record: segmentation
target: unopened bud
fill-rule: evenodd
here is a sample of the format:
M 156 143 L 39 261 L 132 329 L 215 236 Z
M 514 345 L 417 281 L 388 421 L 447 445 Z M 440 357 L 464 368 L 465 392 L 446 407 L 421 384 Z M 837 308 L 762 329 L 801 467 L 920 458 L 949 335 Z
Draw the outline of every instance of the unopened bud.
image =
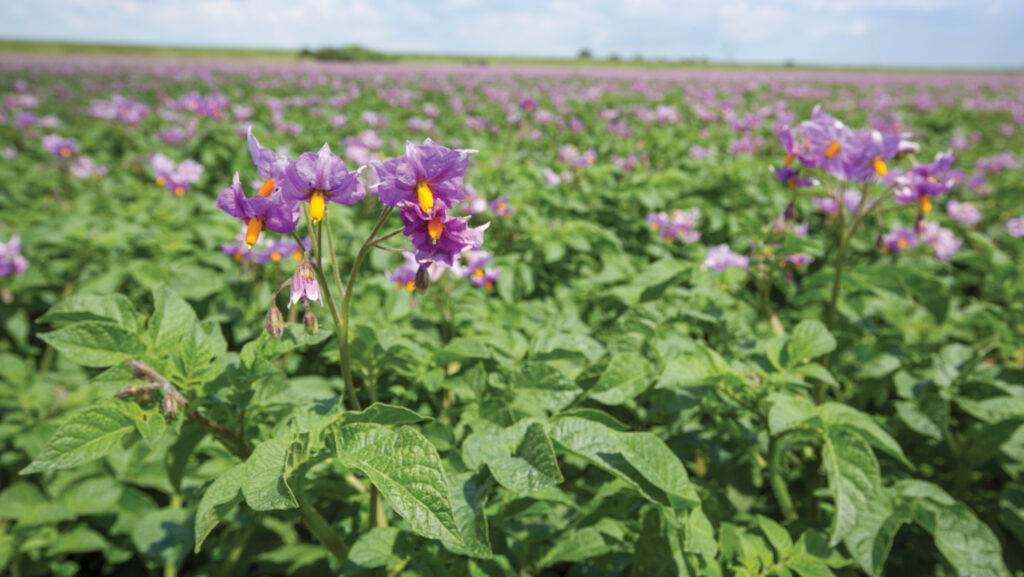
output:
M 318 321 L 316 317 L 309 308 L 307 308 L 303 317 L 303 321 L 306 333 L 311 336 L 315 335 L 318 331 Z
M 787 206 L 783 214 L 784 220 L 788 222 L 795 220 L 796 212 L 795 202 L 791 201 Z
M 162 406 L 164 414 L 168 417 L 174 418 L 178 412 L 178 406 L 174 398 L 165 395 L 162 401 Z
M 284 321 L 283 316 L 277 305 L 273 303 L 267 314 L 265 326 L 268 334 L 273 338 L 278 339 L 282 337 L 284 329 Z
M 415 277 L 415 290 L 423 292 L 427 291 L 430 285 L 430 279 L 427 267 L 421 266 L 417 271 Z

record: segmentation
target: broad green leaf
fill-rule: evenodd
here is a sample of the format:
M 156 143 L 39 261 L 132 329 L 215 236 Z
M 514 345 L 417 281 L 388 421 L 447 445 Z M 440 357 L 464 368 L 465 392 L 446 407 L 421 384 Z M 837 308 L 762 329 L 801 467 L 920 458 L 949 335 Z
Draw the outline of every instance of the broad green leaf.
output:
M 167 565 L 180 568 L 192 548 L 195 538 L 192 519 L 186 509 L 158 509 L 144 516 L 133 529 L 131 535 L 132 541 L 139 552 L 149 558 Z
M 871 507 L 864 509 L 858 517 L 856 525 L 850 528 L 844 539 L 846 546 L 865 572 L 871 575 L 880 575 L 892 548 L 895 536 L 903 524 L 910 522 L 912 518 L 895 512 L 892 501 L 887 492 L 882 492 L 874 496 L 876 503 Z
M 783 559 L 789 556 L 793 551 L 794 543 L 788 531 L 782 526 L 772 519 L 759 515 L 757 518 L 759 527 L 770 543 L 775 550 L 779 559 Z
M 999 516 L 1000 522 L 1012 532 L 1019 544 L 1024 545 L 1024 483 L 1016 481 L 1006 485 L 1001 492 L 999 503 Z
M 67 326 L 52 332 L 40 334 L 38 337 L 75 363 L 88 367 L 106 367 L 123 362 L 127 359 L 145 354 L 147 348 L 138 335 L 111 323 L 104 322 L 88 321 Z
M 694 343 L 694 349 L 672 358 L 668 361 L 657 384 L 657 388 L 669 388 L 677 386 L 690 386 L 702 384 L 710 378 L 733 373 L 728 363 L 717 351 L 699 344 Z
M 104 456 L 112 451 L 124 437 L 136 429 L 135 421 L 117 403 L 105 403 L 87 408 L 73 415 L 62 424 L 43 449 L 30 465 L 21 471 L 22 475 L 55 470 L 72 468 Z
M 549 425 L 549 435 L 560 449 L 581 457 L 621 479 L 652 501 L 679 509 L 685 509 L 697 502 L 684 467 L 674 453 L 655 435 L 645 432 L 619 432 L 597 422 L 577 417 L 557 417 Z
M 364 410 L 359 412 L 350 411 L 343 413 L 338 419 L 339 424 L 360 423 L 370 423 L 393 426 L 418 423 L 429 419 L 409 409 L 399 406 L 380 403 L 374 403 Z
M 806 320 L 801 322 L 792 330 L 787 350 L 787 357 L 784 364 L 788 367 L 793 367 L 807 360 L 811 360 L 831 352 L 836 348 L 837 344 L 835 339 L 822 322 L 810 320 Z
M 943 432 L 941 428 L 923 411 L 912 401 L 897 401 L 895 404 L 896 412 L 899 417 L 912 431 L 929 438 L 936 440 L 941 440 Z
M 42 316 L 35 321 L 39 323 L 77 323 L 87 321 L 106 321 L 114 323 L 130 332 L 136 332 L 140 327 L 140 316 L 128 298 L 121 294 L 100 295 L 94 294 L 76 294 L 60 301 L 52 307 Z
M 801 577 L 832 577 L 835 575 L 824 560 L 812 555 L 802 553 L 794 556 L 785 563 L 785 567 L 791 569 Z
M 537 408 L 550 413 L 558 412 L 571 404 L 582 391 L 564 373 L 552 366 L 541 363 L 528 363 L 509 374 L 509 387 L 515 396 L 514 405 L 523 408 L 533 414 Z
M 36 486 L 22 481 L 18 481 L 5 488 L 0 493 L 0 519 L 17 521 L 21 525 L 39 525 L 66 521 L 74 519 L 74 514 L 61 505 L 50 501 Z
M 677 536 L 671 534 L 672 530 L 662 518 L 660 511 L 654 508 L 649 508 L 644 516 L 641 531 L 636 543 L 630 577 L 676 577 L 681 574 L 685 574 L 685 563 L 678 549 Z
M 48 550 L 48 554 L 54 556 L 68 555 L 102 551 L 109 547 L 109 543 L 101 534 L 84 524 L 78 524 L 73 527 L 62 531 L 55 545 Z
M 165 285 L 160 285 L 153 291 L 154 303 L 154 311 L 148 323 L 148 331 L 152 349 L 158 356 L 163 356 L 173 351 L 184 336 L 192 330 L 193 326 L 197 321 L 195 313 L 190 305 Z
M 256 511 L 279 510 L 297 508 L 298 504 L 285 476 L 289 451 L 295 439 L 291 436 L 271 438 L 258 445 L 246 461 L 242 489 L 247 504 Z
M 882 491 L 879 465 L 870 447 L 861 436 L 845 428 L 828 429 L 824 436 L 823 455 L 824 466 L 828 477 L 828 483 L 835 505 L 835 511 L 833 516 L 830 545 L 834 546 L 846 537 L 864 519 L 877 515 L 875 509 L 879 507 L 878 496 Z
M 410 557 L 415 545 L 409 540 L 410 533 L 401 531 L 398 527 L 376 527 L 361 535 L 352 547 L 343 573 L 347 574 L 354 573 L 360 570 L 384 567 L 390 564 L 399 562 Z
M 1007 577 L 1011 575 L 1004 562 L 999 541 L 993 531 L 984 523 L 964 504 L 958 503 L 952 506 L 936 508 L 934 536 L 936 545 L 945 558 L 957 571 L 960 577 Z
M 718 543 L 715 537 L 714 528 L 700 505 L 687 512 L 684 527 L 684 533 L 683 550 L 687 553 L 692 553 L 702 555 L 713 559 L 718 553 Z
M 483 461 L 479 465 L 486 464 L 496 481 L 504 487 L 520 493 L 528 493 L 561 483 L 563 479 L 557 461 L 551 441 L 545 432 L 543 425 L 537 422 L 520 421 L 519 423 L 502 431 L 500 435 L 473 434 L 463 444 L 464 458 Z
M 457 554 L 483 559 L 490 559 L 492 554 L 488 531 L 488 525 L 484 510 L 486 505 L 488 489 L 492 486 L 486 474 L 473 475 L 469 473 L 457 473 L 450 470 L 447 472 L 450 486 L 449 493 L 455 519 L 465 546 L 443 541 L 446 548 Z
M 345 465 L 362 470 L 378 488 L 396 512 L 405 519 L 411 528 L 421 535 L 463 547 L 467 546 L 455 517 L 450 497 L 448 480 L 437 451 L 425 437 L 406 425 L 396 430 L 369 423 L 353 423 L 337 427 L 335 437 L 337 456 Z
M 195 542 L 194 551 L 198 554 L 203 543 L 222 518 L 236 505 L 242 501 L 242 487 L 246 479 L 246 463 L 239 463 L 218 476 L 203 495 L 196 510 L 195 525 Z
M 897 459 L 909 467 L 913 467 L 906 458 L 898 442 L 894 439 L 868 415 L 850 406 L 838 403 L 826 403 L 819 406 L 818 411 L 821 418 L 827 427 L 832 428 L 840 426 L 850 428 L 860 435 L 869 443 L 876 448 Z
M 652 368 L 650 362 L 640 354 L 633 352 L 627 352 L 614 355 L 593 389 L 588 390 L 588 397 L 607 405 L 620 405 L 634 398 L 645 391 L 652 383 Z
M 786 394 L 776 394 L 769 397 L 771 405 L 768 416 L 769 430 L 772 435 L 778 435 L 803 423 L 813 418 L 816 414 L 815 406 L 809 399 Z
M 554 546 L 538 561 L 538 567 L 547 567 L 559 562 L 580 562 L 598 557 L 615 549 L 615 545 L 607 543 L 599 530 L 592 526 L 573 531 L 554 540 Z

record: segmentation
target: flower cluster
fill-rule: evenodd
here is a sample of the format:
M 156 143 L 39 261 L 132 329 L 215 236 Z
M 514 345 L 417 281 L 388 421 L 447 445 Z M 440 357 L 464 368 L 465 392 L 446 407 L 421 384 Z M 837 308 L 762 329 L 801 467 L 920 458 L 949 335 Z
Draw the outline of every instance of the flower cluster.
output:
M 187 159 L 180 163 L 176 163 L 168 157 L 160 153 L 156 153 L 150 156 L 149 160 L 157 185 L 165 187 L 169 191 L 180 197 L 184 195 L 194 183 L 200 179 L 203 173 L 203 166 L 195 160 Z
M 703 268 L 715 272 L 721 272 L 731 267 L 743 269 L 747 269 L 749 265 L 749 257 L 735 254 L 727 244 L 720 244 L 709 249 L 706 255 Z
M 0 243 L 0 277 L 13 276 L 23 275 L 29 264 L 28 260 L 21 254 L 22 248 L 22 244 L 18 236 L 14 236 L 6 243 Z
M 647 215 L 646 220 L 652 231 L 658 232 L 665 239 L 671 241 L 678 237 L 688 244 L 698 241 L 701 237 L 701 233 L 696 230 L 696 223 L 700 216 L 700 210 L 695 208 L 688 210 L 675 209 L 670 213 L 665 212 L 651 213 Z

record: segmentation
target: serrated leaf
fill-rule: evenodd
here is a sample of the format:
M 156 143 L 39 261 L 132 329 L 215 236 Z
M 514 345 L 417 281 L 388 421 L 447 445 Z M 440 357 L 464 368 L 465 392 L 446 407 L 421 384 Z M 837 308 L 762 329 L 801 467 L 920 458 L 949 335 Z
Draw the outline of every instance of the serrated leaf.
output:
M 64 422 L 29 466 L 22 470 L 20 474 L 24 475 L 47 471 L 72 468 L 104 456 L 112 451 L 125 436 L 136 430 L 135 421 L 116 403 L 106 403 L 87 408 L 73 415 Z
M 792 330 L 789 343 L 786 349 L 787 355 L 785 362 L 786 367 L 793 367 L 807 360 L 816 358 L 831 352 L 836 348 L 837 342 L 822 322 L 810 320 L 806 320 L 801 322 Z
M 550 424 L 549 435 L 559 449 L 572 453 L 587 460 L 621 479 L 652 501 L 679 509 L 685 509 L 697 502 L 684 467 L 672 451 L 654 434 L 643 432 L 618 432 L 600 423 L 577 417 L 558 417 Z
M 37 336 L 73 362 L 88 367 L 106 367 L 123 362 L 125 359 L 142 355 L 146 352 L 146 346 L 137 335 L 115 324 L 105 322 L 89 321 L 70 325 L 54 331 Z
M 203 543 L 220 521 L 222 517 L 243 500 L 242 489 L 246 476 L 246 463 L 239 463 L 219 475 L 205 492 L 196 510 L 195 525 L 195 533 L 196 539 L 194 549 L 196 553 L 200 552 Z
M 588 391 L 588 397 L 607 405 L 620 405 L 634 398 L 645 391 L 652 383 L 651 374 L 652 370 L 650 362 L 640 354 L 633 352 L 628 352 L 613 355 L 607 367 L 598 380 L 596 385 Z
M 447 477 L 436 449 L 420 434 L 408 426 L 402 426 L 396 430 L 369 423 L 353 423 L 337 427 L 335 436 L 336 450 L 339 460 L 347 466 L 362 470 L 378 488 L 396 512 L 405 519 L 411 529 L 424 536 L 460 546 L 466 546 L 453 512 Z
M 298 504 L 285 476 L 286 474 L 288 453 L 295 439 L 291 436 L 271 438 L 258 445 L 245 462 L 245 473 L 242 488 L 246 503 L 256 511 L 279 510 L 297 508 Z

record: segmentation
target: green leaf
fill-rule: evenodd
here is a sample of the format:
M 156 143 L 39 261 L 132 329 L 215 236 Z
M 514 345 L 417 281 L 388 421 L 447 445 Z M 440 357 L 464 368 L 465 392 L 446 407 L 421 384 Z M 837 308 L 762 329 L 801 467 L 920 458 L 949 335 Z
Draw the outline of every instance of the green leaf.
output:
M 901 527 L 912 519 L 905 515 L 899 515 L 894 511 L 891 498 L 885 491 L 875 496 L 876 502 L 874 506 L 864 509 L 858 517 L 856 525 L 849 529 L 844 539 L 845 544 L 864 571 L 871 575 L 880 575 L 892 548 L 895 536 Z
M 73 528 L 62 530 L 59 538 L 56 544 L 47 551 L 50 556 L 58 556 L 103 551 L 109 547 L 108 541 L 99 533 L 84 524 L 77 524 Z
M 785 566 L 795 572 L 801 577 L 833 577 L 834 574 L 825 561 L 815 556 L 807 554 L 798 554 L 788 560 Z
M 713 559 L 718 553 L 718 545 L 715 535 L 714 528 L 701 507 L 697 506 L 688 512 L 685 519 L 683 548 L 686 553 L 692 553 L 702 555 Z
M 946 559 L 957 571 L 960 577 L 1007 577 L 1011 575 L 1003 560 L 1001 547 L 998 539 L 991 529 L 984 523 L 964 504 L 958 502 L 953 506 L 935 507 L 935 524 L 934 535 L 936 546 Z
M 554 544 L 538 563 L 538 567 L 547 567 L 559 562 L 583 562 L 601 556 L 615 549 L 614 545 L 607 543 L 599 530 L 593 526 L 589 526 L 562 536 L 554 540 Z
M 757 518 L 759 527 L 775 550 L 779 559 L 783 559 L 789 556 L 793 551 L 794 543 L 788 531 L 782 526 L 773 520 L 759 515 Z
M 359 412 L 343 412 L 338 421 L 340 424 L 357 423 L 372 423 L 382 425 L 393 425 L 415 424 L 429 419 L 420 415 L 409 409 L 399 406 L 380 403 L 374 403 L 364 410 Z
M 835 339 L 822 322 L 810 320 L 806 320 L 799 323 L 792 331 L 789 343 L 786 350 L 787 354 L 785 365 L 791 368 L 805 361 L 816 358 L 831 352 L 836 348 L 837 344 Z
M 123 362 L 126 358 L 135 357 L 145 354 L 146 346 L 137 335 L 116 325 L 106 322 L 88 321 L 67 326 L 52 332 L 40 334 L 38 337 L 75 363 L 88 367 L 106 367 Z
M 409 532 L 403 533 L 398 527 L 375 527 L 360 536 L 358 540 L 352 546 L 343 574 L 355 573 L 361 570 L 382 567 L 410 558 L 414 549 L 414 545 L 408 538 Z
M 943 430 L 927 414 L 912 401 L 897 401 L 895 404 L 897 414 L 901 421 L 911 430 L 923 436 L 936 440 L 942 440 Z
M 614 355 L 594 388 L 588 391 L 588 397 L 607 405 L 620 405 L 634 398 L 645 391 L 652 383 L 652 368 L 650 362 L 639 353 L 627 352 Z
M 556 417 L 549 426 L 549 434 L 558 448 L 583 458 L 621 479 L 652 501 L 678 509 L 686 509 L 698 502 L 683 465 L 672 451 L 655 435 L 645 432 L 619 432 L 597 422 L 577 417 Z
M 895 458 L 907 466 L 913 468 L 906 458 L 898 442 L 894 439 L 868 415 L 850 406 L 838 403 L 826 403 L 819 406 L 818 411 L 821 418 L 827 427 L 831 428 L 840 426 L 849 428 L 861 436 L 866 441 L 876 448 Z
M 257 511 L 278 510 L 297 508 L 298 504 L 285 476 L 289 451 L 295 439 L 291 436 L 271 438 L 258 445 L 246 461 L 242 490 L 248 505 Z
M 509 373 L 509 387 L 515 395 L 514 404 L 518 407 L 522 407 L 534 415 L 536 407 L 550 413 L 558 412 L 571 404 L 582 391 L 563 372 L 552 366 L 541 363 L 526 363 L 519 370 Z
M 999 518 L 1001 523 L 1011 531 L 1020 544 L 1024 544 L 1024 484 L 1020 480 L 1006 484 L 1001 492 L 999 503 Z
M 387 499 L 393 509 L 406 520 L 411 529 L 423 536 L 463 547 L 467 546 L 455 517 L 450 497 L 448 480 L 436 450 L 425 437 L 406 425 L 396 430 L 369 423 L 352 423 L 336 428 L 335 440 L 337 456 L 344 465 L 362 470 Z
M 167 565 L 180 568 L 192 547 L 195 539 L 192 520 L 186 509 L 158 509 L 144 516 L 132 530 L 131 537 L 135 546 L 144 556 Z
M 768 416 L 769 430 L 772 435 L 778 435 L 799 425 L 815 417 L 816 411 L 814 404 L 807 398 L 794 396 L 786 394 L 775 394 L 768 397 L 771 404 Z
M 563 479 L 557 461 L 551 441 L 544 431 L 544 426 L 537 422 L 521 421 L 515 425 L 506 429 L 499 435 L 474 434 L 467 438 L 463 446 L 464 455 L 468 459 L 479 460 L 488 467 L 497 482 L 508 489 L 521 493 L 528 493 L 561 483 Z
M 656 388 L 669 388 L 677 386 L 689 386 L 702 384 L 711 378 L 733 373 L 728 363 L 717 351 L 694 342 L 694 350 L 686 351 L 678 356 L 671 358 L 666 364 Z
M 195 534 L 196 538 L 194 550 L 198 554 L 203 543 L 220 521 L 231 509 L 242 501 L 242 487 L 246 479 L 246 463 L 239 463 L 217 477 L 204 494 L 196 510 L 195 525 Z
M 104 456 L 112 451 L 124 437 L 136 429 L 135 421 L 116 403 L 106 403 L 87 408 L 73 415 L 63 423 L 32 463 L 21 471 L 21 475 L 72 468 Z
M 165 285 L 160 285 L 153 291 L 154 303 L 154 311 L 148 323 L 148 330 L 152 349 L 158 356 L 163 356 L 173 351 L 184 336 L 192 330 L 193 326 L 197 321 L 195 313 L 190 305 Z
M 878 496 L 882 491 L 879 465 L 870 447 L 861 436 L 845 428 L 828 429 L 824 436 L 823 459 L 828 478 L 828 483 L 835 505 L 835 510 L 832 525 L 830 546 L 835 546 L 854 529 L 862 520 L 875 514 L 874 510 L 878 506 Z
M 40 525 L 75 519 L 73 514 L 60 504 L 51 502 L 36 486 L 26 482 L 18 481 L 5 488 L 0 493 L 0 519 L 17 521 L 21 525 Z
M 36 323 L 78 323 L 88 321 L 105 321 L 114 323 L 130 332 L 136 332 L 140 327 L 140 316 L 128 298 L 121 294 L 102 295 L 88 294 L 76 294 L 60 301 L 52 307 L 42 316 L 36 319 Z
M 449 487 L 449 495 L 455 519 L 465 546 L 449 542 L 443 542 L 446 548 L 457 554 L 483 559 L 491 559 L 492 553 L 488 532 L 488 525 L 484 510 L 486 503 L 488 490 L 492 485 L 485 474 L 456 473 L 448 470 Z
M 636 544 L 630 577 L 676 577 L 681 574 L 685 575 L 685 563 L 678 549 L 678 541 L 676 537 L 663 519 L 659 509 L 649 508 L 643 518 L 643 525 Z

